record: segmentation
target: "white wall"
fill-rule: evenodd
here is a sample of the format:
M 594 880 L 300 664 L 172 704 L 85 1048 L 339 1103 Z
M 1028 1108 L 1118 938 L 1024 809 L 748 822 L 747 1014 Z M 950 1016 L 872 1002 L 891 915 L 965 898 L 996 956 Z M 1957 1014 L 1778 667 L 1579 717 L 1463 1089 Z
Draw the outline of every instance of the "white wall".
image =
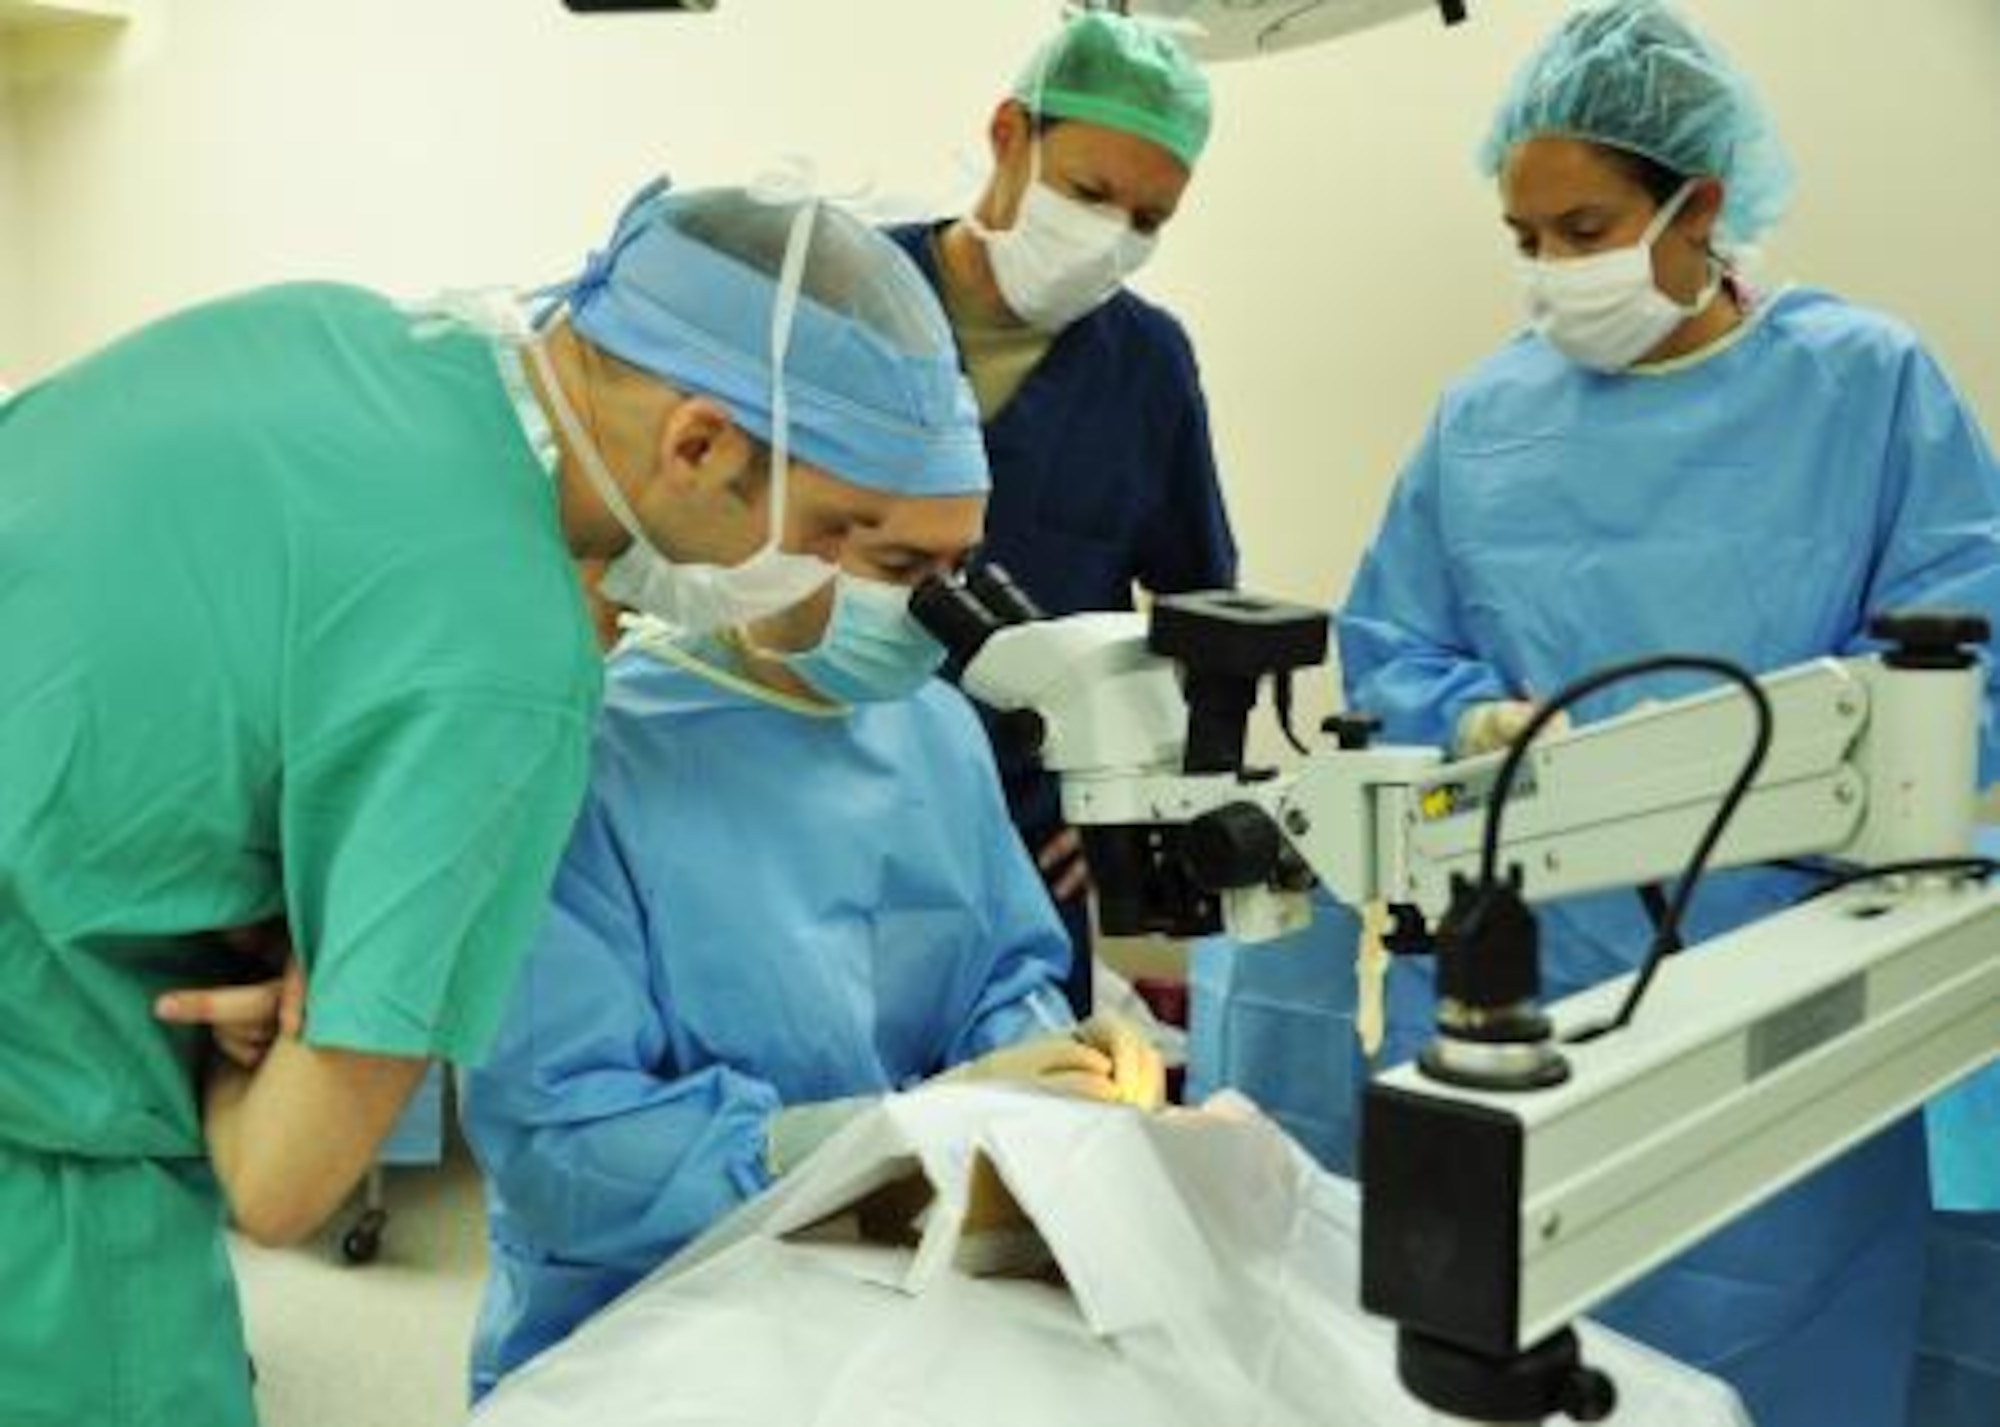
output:
M 7 66 L 8 40 L 0 34 L 0 387 L 24 379 L 31 346 L 26 298 L 25 245 L 21 239 L 26 220 L 21 177 L 17 162 L 16 127 Z
M 725 0 L 711 17 L 581 21 L 550 0 L 140 0 L 141 21 L 112 63 L 36 86 L 19 99 L 38 304 L 33 359 L 53 364 L 144 318 L 208 293 L 284 276 L 342 276 L 399 290 L 559 274 L 601 232 L 635 179 L 664 167 L 688 181 L 739 179 L 788 150 L 818 154 L 834 176 L 939 196 L 953 190 L 953 156 L 981 158 L 981 121 L 1000 84 L 1057 9 L 1054 0 Z M 1507 333 L 1515 307 L 1494 197 L 1468 158 L 1507 73 L 1560 12 L 1559 0 L 1473 0 L 1473 22 L 1449 33 L 1420 18 L 1257 65 L 1218 67 L 1219 131 L 1187 208 L 1142 285 L 1180 310 L 1200 345 L 1251 583 L 1322 602 L 1343 589 L 1393 476 L 1439 385 Z M 1761 80 L 1803 172 L 1797 213 L 1773 247 L 1771 275 L 1820 283 L 1897 310 L 1930 336 L 1989 424 L 2000 429 L 2000 292 L 1991 257 L 2000 219 L 2000 3 L 1981 0 L 1688 0 Z
M 839 5 L 800 0 L 727 0 L 716 16 L 574 18 L 555 0 L 341 0 L 140 0 L 141 17 L 116 64 L 82 82 L 70 77 L 25 97 L 31 187 L 59 300 L 48 316 L 43 352 L 51 361 L 73 355 L 133 322 L 205 294 L 285 276 L 339 276 L 399 289 L 563 275 L 609 224 L 638 181 L 665 169 L 684 182 L 743 180 L 800 150 L 828 157 L 838 177 L 950 188 L 954 145 L 975 153 L 986 106 L 1050 9 L 1042 3 L 974 7 L 899 0 Z

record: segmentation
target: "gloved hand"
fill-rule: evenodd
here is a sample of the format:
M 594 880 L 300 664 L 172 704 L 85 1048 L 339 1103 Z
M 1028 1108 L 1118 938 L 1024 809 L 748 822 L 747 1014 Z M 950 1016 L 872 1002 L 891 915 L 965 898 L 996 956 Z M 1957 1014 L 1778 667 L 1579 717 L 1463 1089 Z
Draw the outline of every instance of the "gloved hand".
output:
M 1158 1110 L 1165 1102 L 1165 1070 L 1160 1055 L 1150 1040 L 1137 1025 L 1117 1015 L 1100 1012 L 1077 1029 L 1079 1035 L 1111 1060 L 1113 1079 L 1119 1100 L 1147 1111 Z
M 935 1083 L 950 1084 L 992 1082 L 1012 1082 L 1081 1098 L 1114 1102 L 1118 1097 L 1109 1056 L 1073 1035 L 1047 1035 L 1021 1041 L 952 1068 L 934 1077 Z
M 942 1083 L 1011 1081 L 1058 1093 L 1110 1103 L 1128 1103 L 1147 1109 L 1158 1108 L 1164 1098 L 1164 1071 L 1157 1053 L 1137 1028 L 1116 1016 L 1100 1015 L 1076 1027 L 1070 1034 L 1044 1036 L 1016 1043 L 959 1066 L 936 1077 Z
M 1499 700 L 1473 704 L 1465 710 L 1458 721 L 1452 750 L 1455 757 L 1468 758 L 1506 748 L 1515 742 L 1539 709 L 1539 705 L 1527 700 Z M 1547 728 L 1546 735 L 1558 735 L 1568 731 L 1571 725 L 1567 713 L 1558 713 Z

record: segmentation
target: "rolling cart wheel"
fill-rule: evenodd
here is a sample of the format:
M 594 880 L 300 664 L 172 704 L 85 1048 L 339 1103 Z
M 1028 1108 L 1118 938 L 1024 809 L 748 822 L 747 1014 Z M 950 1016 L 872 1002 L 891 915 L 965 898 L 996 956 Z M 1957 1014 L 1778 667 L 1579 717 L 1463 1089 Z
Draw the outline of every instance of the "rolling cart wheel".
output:
M 361 1265 L 375 1261 L 380 1251 L 382 1232 L 387 1220 L 386 1212 L 376 1209 L 364 1212 L 340 1241 L 343 1258 L 350 1264 Z

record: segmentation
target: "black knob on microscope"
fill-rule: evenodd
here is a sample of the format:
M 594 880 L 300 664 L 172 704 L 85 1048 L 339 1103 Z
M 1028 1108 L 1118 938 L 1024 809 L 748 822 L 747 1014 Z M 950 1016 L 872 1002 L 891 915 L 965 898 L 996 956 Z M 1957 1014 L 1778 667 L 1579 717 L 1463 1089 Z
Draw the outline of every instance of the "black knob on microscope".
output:
M 1321 724 L 1321 732 L 1334 738 L 1342 751 L 1364 751 L 1370 747 L 1381 726 L 1380 717 L 1369 713 L 1352 711 L 1327 717 Z
M 1047 733 L 1046 722 L 1036 710 L 1025 708 L 996 713 L 990 716 L 996 744 L 1009 755 L 1024 758 L 1036 758 L 1041 754 Z
M 1892 646 L 1883 656 L 1892 668 L 1945 670 L 1969 668 L 1976 660 L 1976 649 L 1991 640 L 1990 622 L 1984 615 L 1970 610 L 1917 610 L 1890 611 L 1870 619 L 1869 636 Z
M 1256 885 L 1270 879 L 1279 864 L 1283 844 L 1277 825 L 1261 807 L 1250 803 L 1231 803 L 1202 814 L 1190 823 L 1185 846 L 1186 865 L 1197 886 L 1212 893 Z

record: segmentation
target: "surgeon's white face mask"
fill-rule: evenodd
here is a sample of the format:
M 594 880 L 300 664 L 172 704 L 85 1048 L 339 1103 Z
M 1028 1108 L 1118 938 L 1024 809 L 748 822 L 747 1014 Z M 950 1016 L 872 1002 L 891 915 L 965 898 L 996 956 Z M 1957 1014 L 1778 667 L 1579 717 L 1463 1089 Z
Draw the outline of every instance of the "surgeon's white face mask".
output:
M 1108 300 L 1151 256 L 1157 244 L 1156 235 L 1138 233 L 1121 210 L 1079 202 L 1040 181 L 1041 137 L 1032 142 L 1029 178 L 1011 227 L 999 231 L 987 227 L 974 215 L 967 216 L 968 229 L 986 245 L 998 287 L 1011 312 L 1042 331 L 1056 332 Z
M 1692 303 L 1683 306 L 1659 290 L 1654 275 L 1651 250 L 1695 188 L 1691 179 L 1663 205 L 1634 245 L 1584 257 L 1550 261 L 1522 258 L 1519 265 L 1529 319 L 1534 330 L 1577 364 L 1606 373 L 1625 370 L 1666 339 L 1683 322 L 1704 312 L 1720 289 L 1722 269 L 1712 261 L 1708 283 Z
M 628 547 L 607 565 L 598 587 L 607 598 L 690 634 L 707 634 L 763 619 L 798 604 L 837 576 L 837 566 L 816 556 L 783 550 L 789 470 L 788 414 L 784 367 L 801 274 L 817 207 L 808 203 L 791 229 L 772 320 L 771 357 L 773 388 L 769 516 L 763 545 L 744 562 L 731 566 L 677 562 L 653 545 L 557 379 L 543 340 L 536 339 L 527 346 L 558 424 L 583 472 L 618 524 L 632 537 Z

